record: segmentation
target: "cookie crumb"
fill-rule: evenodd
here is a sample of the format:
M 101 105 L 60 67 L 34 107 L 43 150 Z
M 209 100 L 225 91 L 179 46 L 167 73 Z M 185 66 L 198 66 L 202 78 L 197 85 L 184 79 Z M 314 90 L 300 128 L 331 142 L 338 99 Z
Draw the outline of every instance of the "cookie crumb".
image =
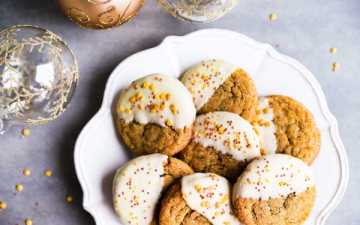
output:
M 335 62 L 333 63 L 332 64 L 332 71 L 335 72 L 340 69 L 340 64 L 336 62 Z
M 31 174 L 31 173 L 30 169 L 26 168 L 23 170 L 23 175 L 26 176 L 30 176 Z
M 272 21 L 274 21 L 278 19 L 278 15 L 275 13 L 271 13 L 269 16 L 269 20 Z
M 21 133 L 23 137 L 27 137 L 30 136 L 31 132 L 29 128 L 23 128 L 21 132 Z
M 47 169 L 46 171 L 45 169 L 44 176 L 50 177 L 54 174 L 53 173 L 51 169 Z
M 24 187 L 22 184 L 16 184 L 15 188 L 17 192 L 19 192 L 23 191 Z
M 0 210 L 3 210 L 7 208 L 7 203 L 3 201 L 0 201 Z
M 329 49 L 329 52 L 332 54 L 336 54 L 337 52 L 337 48 L 333 47 Z

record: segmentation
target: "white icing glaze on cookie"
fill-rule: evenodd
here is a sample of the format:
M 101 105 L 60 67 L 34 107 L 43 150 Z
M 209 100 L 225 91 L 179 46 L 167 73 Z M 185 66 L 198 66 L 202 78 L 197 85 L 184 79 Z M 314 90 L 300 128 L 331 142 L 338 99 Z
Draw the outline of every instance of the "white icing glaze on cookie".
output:
M 159 74 L 155 74 L 146 76 L 135 81 L 126 89 L 120 95 L 117 105 L 117 112 L 120 118 L 125 120 L 126 124 L 134 120 L 142 124 L 154 123 L 164 127 L 167 126 L 173 127 L 178 129 L 191 126 L 195 118 L 196 112 L 194 104 L 193 106 L 192 96 L 183 84 L 175 78 Z
M 230 188 L 231 190 L 230 183 L 226 179 L 218 175 L 211 173 L 194 173 L 196 174 L 189 175 L 182 178 L 181 183 L 181 189 L 183 197 L 190 208 L 195 211 L 199 213 L 209 220 L 213 225 L 240 225 L 240 223 L 233 215 L 231 209 L 230 192 L 231 194 Z
M 309 188 L 315 185 L 312 173 L 309 166 L 299 159 L 285 154 L 272 154 L 257 159 L 250 163 L 242 175 L 238 179 L 233 189 L 233 194 L 235 199 L 239 198 L 246 198 L 267 200 L 270 198 L 282 198 L 287 196 L 292 193 L 301 193 L 305 191 Z
M 168 156 L 158 153 L 154 154 L 138 157 L 128 162 L 117 171 L 113 183 L 113 201 L 115 210 L 119 217 L 123 225 L 148 225 L 153 219 L 157 203 L 159 201 L 164 184 L 163 176 L 164 172 L 164 166 L 168 160 Z
M 181 80 L 188 89 L 192 94 L 196 109 L 196 110 L 200 110 L 203 105 L 209 100 L 216 90 L 219 87 L 227 80 L 236 69 L 236 67 L 221 60 L 208 60 L 200 63 L 192 67 L 186 71 L 182 76 Z
M 198 116 L 196 120 L 195 120 L 193 141 L 200 144 L 205 147 L 212 147 L 216 150 L 224 154 L 230 154 L 235 159 L 240 161 L 249 160 L 260 155 L 260 143 L 259 139 L 250 123 L 238 115 L 230 112 L 222 112 L 213 112 Z
M 274 117 L 274 113 L 272 108 L 269 103 L 269 99 L 265 97 L 261 97 L 260 99 L 259 97 L 259 110 L 261 111 L 259 117 L 260 120 L 257 126 L 256 126 L 259 132 L 260 139 L 262 147 L 266 152 L 266 154 L 275 154 L 277 149 L 276 129 L 276 125 L 273 121 Z

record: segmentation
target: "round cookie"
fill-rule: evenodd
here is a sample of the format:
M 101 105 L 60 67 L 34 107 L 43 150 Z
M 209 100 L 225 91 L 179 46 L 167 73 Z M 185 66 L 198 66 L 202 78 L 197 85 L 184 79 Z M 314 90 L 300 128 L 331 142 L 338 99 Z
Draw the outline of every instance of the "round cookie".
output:
M 117 111 L 115 120 L 118 132 L 126 145 L 137 155 L 155 153 L 162 153 L 171 156 L 183 149 L 187 145 L 191 138 L 192 132 L 192 125 L 196 115 L 196 111 L 192 100 L 192 96 L 179 80 L 175 78 L 159 74 L 153 74 L 134 81 L 128 88 L 122 91 L 117 101 L 116 111 Z
M 181 179 L 181 182 L 176 183 L 168 189 L 164 197 L 161 204 L 159 222 L 160 225 L 240 225 L 240 223 L 232 213 L 230 197 L 231 187 L 229 182 L 224 178 L 218 175 L 210 173 L 194 173 L 196 174 L 186 176 Z
M 255 85 L 250 76 L 243 70 L 225 62 L 222 60 L 206 60 L 190 68 L 182 75 L 181 80 L 188 89 L 192 93 L 195 106 L 199 114 L 216 111 L 228 111 L 238 114 L 247 120 L 251 121 L 256 114 L 257 100 L 257 94 Z
M 300 225 L 307 219 L 314 205 L 316 194 L 316 189 L 310 168 L 304 162 L 297 158 L 283 154 L 274 154 L 261 157 L 251 162 L 247 167 L 245 171 L 238 179 L 233 188 L 233 200 L 234 211 L 239 220 L 246 225 L 256 225 L 260 224 L 265 225 Z
M 302 104 L 287 96 L 273 95 L 259 98 L 259 106 L 258 117 L 254 124 L 260 136 L 263 152 L 267 154 L 280 153 L 288 154 L 301 159 L 309 165 L 314 161 L 320 150 L 320 132 L 310 111 L 303 106 Z
M 159 199 L 160 200 L 162 191 L 174 181 L 175 179 L 185 175 L 191 174 L 193 171 L 187 164 L 177 159 L 158 153 L 142 156 L 141 156 L 129 161 L 119 169 L 117 171 L 113 183 L 113 202 L 114 208 L 123 225 L 132 225 L 136 224 L 147 225 L 151 224 L 153 225 L 157 224 L 157 220 L 155 216 L 157 209 Z
M 190 143 L 186 146 L 184 150 L 179 153 L 178 157 L 186 162 L 197 172 L 212 172 L 226 177 L 230 179 L 234 179 L 238 177 L 247 163 L 250 160 L 261 155 L 260 148 L 260 141 L 253 128 L 250 123 L 236 114 L 228 112 L 213 112 L 201 115 L 196 118 L 194 125 L 193 137 Z

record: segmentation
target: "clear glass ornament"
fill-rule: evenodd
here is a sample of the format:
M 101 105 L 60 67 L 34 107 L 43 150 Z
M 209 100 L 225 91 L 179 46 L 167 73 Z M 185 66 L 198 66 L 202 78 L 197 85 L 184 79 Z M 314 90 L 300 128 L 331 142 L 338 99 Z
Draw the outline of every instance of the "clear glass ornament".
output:
M 238 4 L 238 0 L 158 0 L 159 4 L 168 12 L 175 17 L 184 20 L 192 22 L 211 22 L 220 18 L 225 15 Z
M 73 53 L 60 37 L 49 31 L 41 28 L 28 25 L 19 25 L 7 28 L 0 32 L 0 133 L 3 133 L 6 129 L 12 125 L 21 124 L 42 124 L 55 119 L 64 112 L 72 97 L 78 80 L 79 74 L 77 63 Z

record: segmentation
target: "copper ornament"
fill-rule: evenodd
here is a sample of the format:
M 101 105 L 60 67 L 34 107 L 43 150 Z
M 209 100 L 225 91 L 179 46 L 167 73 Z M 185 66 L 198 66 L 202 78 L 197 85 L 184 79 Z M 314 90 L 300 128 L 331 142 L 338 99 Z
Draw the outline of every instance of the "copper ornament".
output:
M 106 29 L 118 26 L 130 20 L 135 17 L 144 4 L 144 0 L 58 0 L 60 6 L 65 15 L 67 15 L 70 19 L 78 24 L 83 27 L 95 29 Z

